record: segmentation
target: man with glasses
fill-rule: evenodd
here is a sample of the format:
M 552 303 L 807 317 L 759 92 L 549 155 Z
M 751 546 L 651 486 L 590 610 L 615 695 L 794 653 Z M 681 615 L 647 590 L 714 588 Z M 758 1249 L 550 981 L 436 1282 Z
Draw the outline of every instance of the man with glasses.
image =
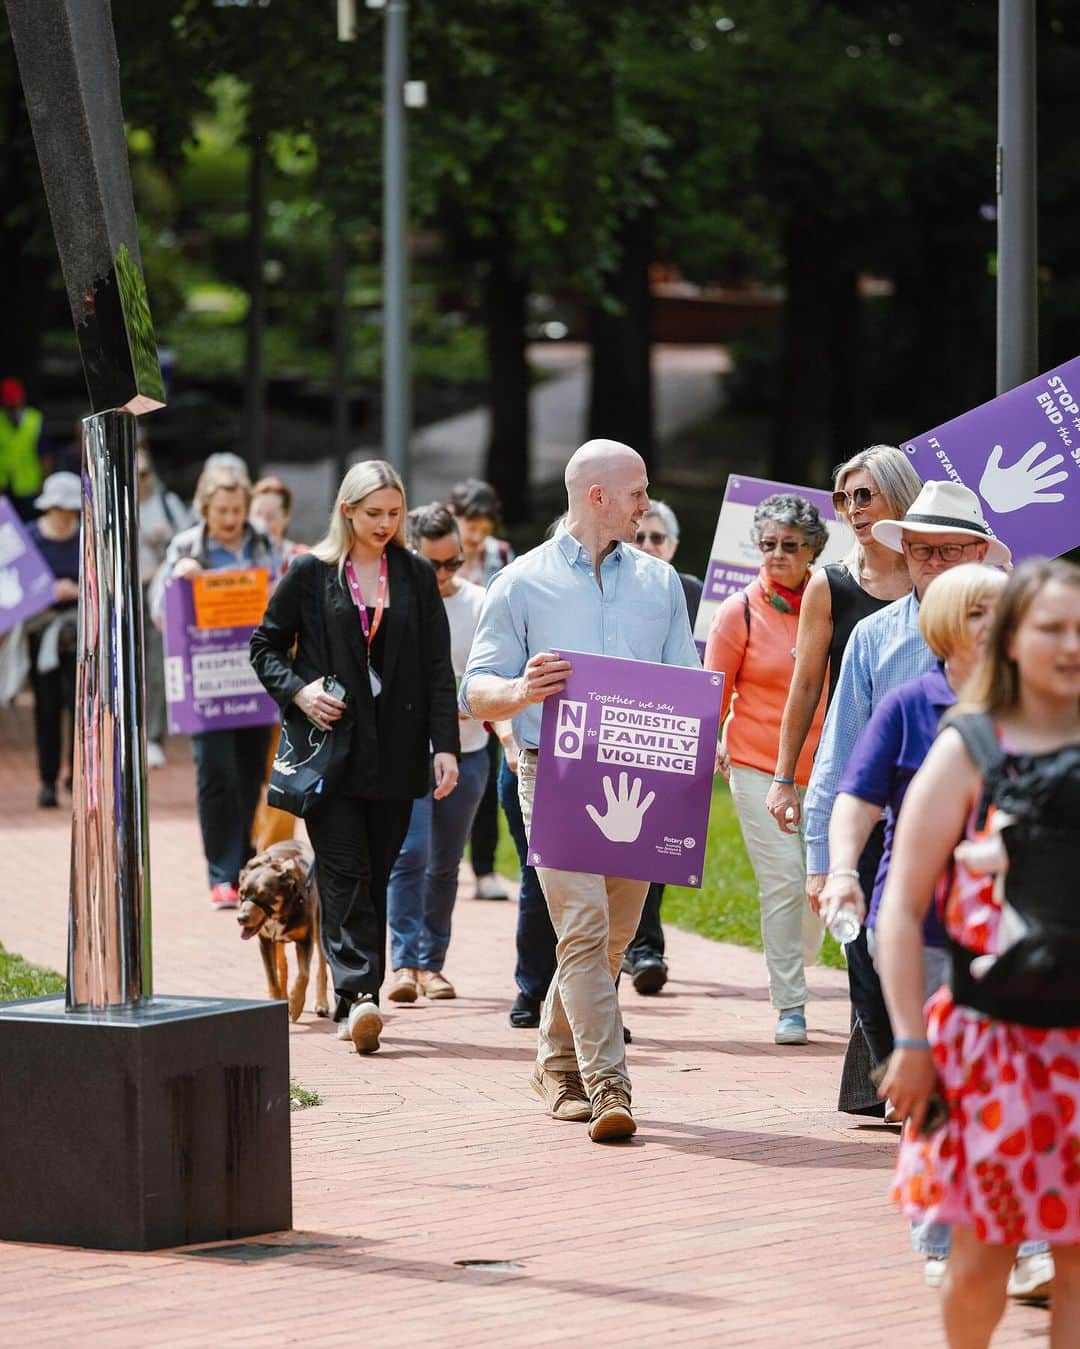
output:
M 623 964 L 623 972 L 629 975 L 637 992 L 643 995 L 654 995 L 662 989 L 668 980 L 668 968 L 665 958 L 665 941 L 661 921 L 661 910 L 664 888 L 662 884 L 652 883 L 647 893 L 637 933 L 627 949 Z M 642 517 L 635 536 L 635 546 L 644 552 L 672 565 L 678 547 L 680 534 L 678 520 L 673 510 L 664 502 L 651 498 L 649 512 Z M 692 574 L 677 572 L 686 601 L 691 631 L 695 625 L 704 583 Z
M 804 804 L 807 851 L 807 893 L 815 907 L 829 870 L 828 828 L 838 783 L 860 734 L 884 696 L 894 688 L 932 670 L 936 660 L 918 630 L 919 603 L 935 577 L 961 563 L 977 561 L 1000 566 L 1011 561 L 1010 549 L 991 535 L 975 493 L 960 483 L 929 481 L 924 486 L 902 520 L 878 520 L 871 528 L 876 541 L 905 556 L 913 587 L 911 593 L 857 623 L 844 654 L 837 685 L 824 726 Z

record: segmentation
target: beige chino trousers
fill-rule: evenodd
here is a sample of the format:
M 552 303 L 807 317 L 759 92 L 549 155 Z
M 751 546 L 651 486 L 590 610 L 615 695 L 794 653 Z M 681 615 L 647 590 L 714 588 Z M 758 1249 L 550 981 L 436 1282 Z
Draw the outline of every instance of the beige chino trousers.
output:
M 544 1070 L 567 1071 L 579 1070 L 591 1099 L 604 1083 L 614 1083 L 630 1093 L 630 1082 L 626 1069 L 623 1027 L 615 982 L 625 950 L 636 933 L 648 887 L 648 882 L 536 867 L 537 873 L 557 938 L 557 970 L 542 1008 L 537 1059 Z M 518 789 L 526 835 L 530 831 L 537 766 L 535 752 L 523 751 L 519 759 Z

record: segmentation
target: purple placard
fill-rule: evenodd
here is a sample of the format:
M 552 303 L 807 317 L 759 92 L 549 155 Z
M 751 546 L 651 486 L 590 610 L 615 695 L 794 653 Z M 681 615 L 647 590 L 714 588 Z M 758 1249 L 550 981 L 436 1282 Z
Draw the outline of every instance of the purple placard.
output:
M 799 485 L 732 474 L 728 478 L 713 543 L 695 630 L 695 637 L 700 645 L 705 642 L 717 607 L 726 597 L 743 589 L 758 575 L 760 556 L 751 537 L 753 510 L 768 497 L 778 494 L 791 494 L 801 497 L 816 506 L 829 531 L 829 539 L 817 565 L 839 560 L 852 545 L 854 536 L 836 520 L 830 492 Z
M 54 576 L 7 497 L 0 495 L 0 636 L 10 630 L 15 624 L 48 609 L 54 602 Z
M 978 492 L 989 527 L 1012 551 L 1015 561 L 1031 555 L 1057 556 L 1080 544 L 1080 356 L 902 445 L 923 481 L 951 478 Z
M 706 671 L 566 651 L 572 670 L 563 693 L 544 702 L 529 849 L 529 863 L 566 870 L 701 887 L 724 676 Z
M 179 579 L 167 583 L 164 605 L 165 684 L 170 733 L 196 733 L 204 731 L 273 724 L 279 720 L 278 707 L 264 690 L 249 661 L 249 642 L 254 627 L 200 629 L 195 622 L 193 594 L 190 581 Z

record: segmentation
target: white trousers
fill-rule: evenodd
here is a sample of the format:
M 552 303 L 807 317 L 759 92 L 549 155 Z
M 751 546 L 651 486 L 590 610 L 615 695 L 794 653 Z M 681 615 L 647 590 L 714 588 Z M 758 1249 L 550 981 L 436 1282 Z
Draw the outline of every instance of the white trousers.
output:
M 764 804 L 772 782 L 772 775 L 747 766 L 731 764 L 730 783 L 733 800 L 759 890 L 761 932 L 768 975 L 770 1002 L 779 1010 L 803 1007 L 808 999 L 804 965 L 815 961 L 823 941 L 824 925 L 810 908 L 805 895 L 805 845 L 802 826 L 794 833 L 783 832 Z M 806 790 L 797 788 L 801 805 Z

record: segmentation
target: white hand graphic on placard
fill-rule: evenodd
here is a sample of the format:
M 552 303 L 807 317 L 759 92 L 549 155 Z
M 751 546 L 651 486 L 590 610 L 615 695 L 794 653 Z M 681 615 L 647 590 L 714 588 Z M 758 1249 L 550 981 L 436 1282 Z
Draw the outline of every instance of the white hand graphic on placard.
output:
M 592 804 L 586 804 L 586 811 L 608 841 L 620 843 L 631 843 L 637 840 L 641 831 L 644 815 L 655 799 L 655 792 L 650 791 L 645 798 L 641 800 L 642 779 L 635 777 L 632 788 L 628 786 L 628 773 L 622 772 L 619 777 L 618 795 L 614 790 L 611 779 L 606 775 L 602 781 L 606 800 L 606 812 L 603 817 Z
M 24 593 L 18 573 L 14 568 L 0 570 L 0 608 L 9 609 L 16 607 L 23 599 Z
M 1039 441 L 1015 463 L 1006 469 L 1001 466 L 1003 450 L 1001 445 L 996 445 L 990 454 L 979 485 L 979 492 L 991 509 L 998 514 L 1010 513 L 1030 505 L 1064 501 L 1064 494 L 1047 490 L 1068 479 L 1067 471 L 1051 472 L 1065 461 L 1061 454 L 1056 454 L 1039 463 L 1040 457 L 1047 447 L 1045 442 Z

